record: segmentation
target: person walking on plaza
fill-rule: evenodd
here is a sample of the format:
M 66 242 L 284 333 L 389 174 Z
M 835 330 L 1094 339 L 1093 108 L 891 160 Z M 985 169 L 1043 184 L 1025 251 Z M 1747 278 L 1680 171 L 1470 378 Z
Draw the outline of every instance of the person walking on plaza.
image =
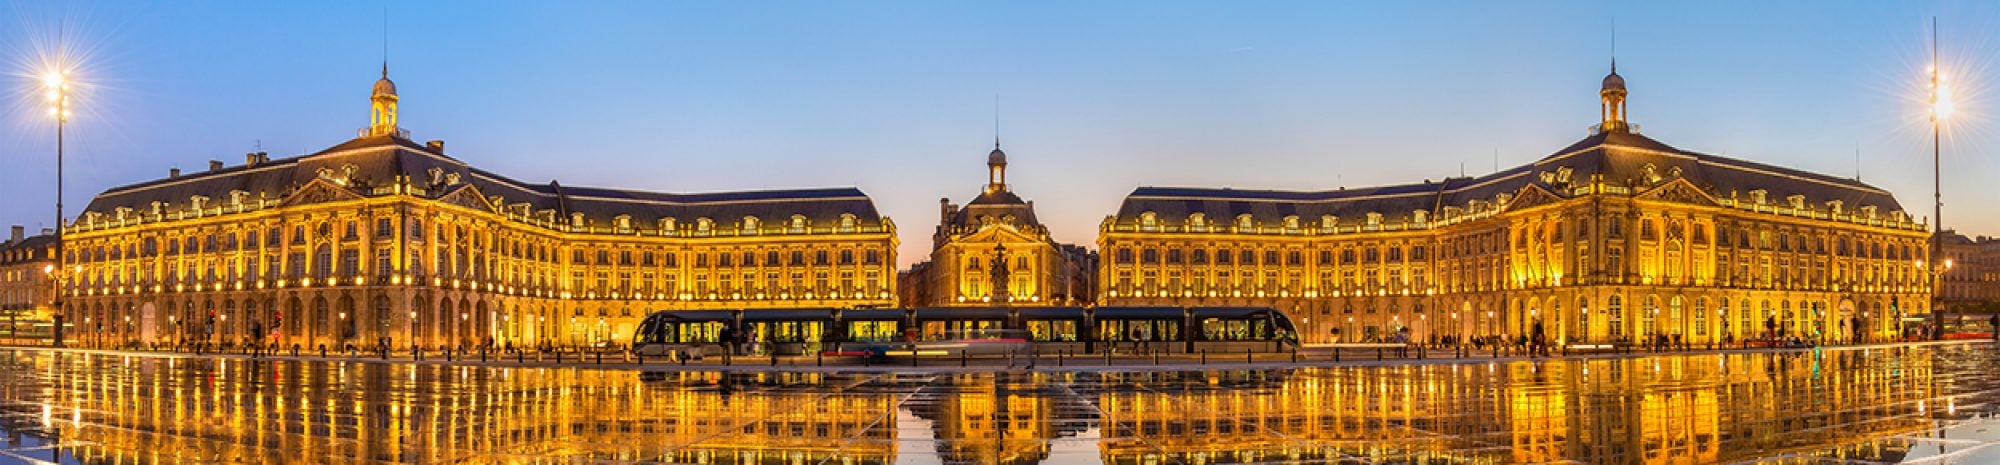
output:
M 1532 324 L 1530 341 L 1531 347 L 1530 352 L 1531 356 L 1536 355 L 1542 355 L 1546 356 L 1548 352 L 1545 340 L 1545 332 L 1543 321 L 1537 317 Z

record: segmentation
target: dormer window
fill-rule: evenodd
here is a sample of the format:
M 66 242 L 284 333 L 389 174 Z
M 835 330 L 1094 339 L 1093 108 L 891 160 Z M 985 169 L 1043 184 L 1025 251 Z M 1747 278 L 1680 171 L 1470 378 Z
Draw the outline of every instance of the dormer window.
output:
M 1332 233 L 1338 225 L 1338 217 L 1334 215 L 1322 215 L 1320 218 L 1318 227 L 1321 232 L 1326 233 Z
M 1158 227 L 1158 222 L 1156 213 L 1151 211 L 1140 213 L 1139 224 L 1142 231 L 1155 231 Z
M 1806 208 L 1805 197 L 1806 196 L 1794 194 L 1786 197 L 1788 203 L 1793 210 L 1802 210 Z
M 1193 229 L 1199 231 L 1205 231 L 1207 227 L 1206 217 L 1204 213 L 1196 212 L 1189 215 L 1188 222 Z
M 856 215 L 849 213 L 844 213 L 840 216 L 839 225 L 839 230 L 843 233 L 850 233 L 855 231 L 857 227 L 857 219 Z
M 1289 232 L 1297 232 L 1300 228 L 1300 224 L 1299 217 L 1295 215 L 1289 215 L 1282 219 L 1285 229 Z
M 196 195 L 190 198 L 192 209 L 198 212 L 206 208 L 209 198 L 204 196 Z
M 796 234 L 800 234 L 805 233 L 808 225 L 807 218 L 803 215 L 795 214 L 790 217 L 789 232 Z
M 1412 221 L 1418 225 L 1423 225 L 1428 224 L 1428 211 L 1419 209 L 1412 212 Z
M 1237 216 L 1237 228 L 1240 230 L 1249 230 L 1253 228 L 1254 224 L 1252 215 L 1245 213 L 1247 214 L 1241 214 Z
M 1838 215 L 1844 213 L 1843 202 L 1839 200 L 1832 200 L 1826 203 L 1828 210 L 1833 214 Z
M 584 213 L 576 212 L 571 214 L 571 227 L 576 228 L 580 228 L 585 226 L 585 218 Z
M 696 233 L 700 235 L 705 235 L 712 231 L 713 222 L 710 218 L 702 217 L 697 219 Z
M 1378 227 L 1382 224 L 1383 216 L 1380 212 L 1370 212 L 1366 214 L 1366 225 L 1370 227 Z
M 1768 204 L 1768 190 L 1758 189 L 1749 192 L 1753 205 L 1761 206 Z
M 630 216 L 622 214 L 615 217 L 614 219 L 616 227 L 621 231 L 626 231 L 631 229 Z
M 747 216 L 742 219 L 741 226 L 741 233 L 747 235 L 755 234 L 758 232 L 759 224 L 758 218 L 754 216 Z

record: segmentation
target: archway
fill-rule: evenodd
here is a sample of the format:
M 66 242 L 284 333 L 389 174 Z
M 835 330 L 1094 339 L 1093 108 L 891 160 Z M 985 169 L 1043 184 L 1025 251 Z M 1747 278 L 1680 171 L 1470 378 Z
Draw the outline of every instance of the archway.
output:
M 1857 314 L 1856 303 L 1851 299 L 1844 298 L 1837 303 L 1836 315 L 1839 319 L 1838 323 L 1845 331 L 1846 337 L 1853 343 L 1861 343 L 1866 341 L 1868 337 L 1868 320 L 1865 315 Z

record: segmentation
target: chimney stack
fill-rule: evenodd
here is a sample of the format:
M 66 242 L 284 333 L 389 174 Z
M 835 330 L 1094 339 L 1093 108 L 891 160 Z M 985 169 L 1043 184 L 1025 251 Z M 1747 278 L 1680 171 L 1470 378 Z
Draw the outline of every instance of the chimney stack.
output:
M 24 238 L 25 228 L 21 225 L 13 225 L 10 229 L 10 238 L 8 242 L 10 244 L 21 242 Z
M 257 152 L 251 152 L 246 154 L 245 159 L 245 167 L 253 167 L 257 165 L 260 161 Z
M 223 162 L 216 160 L 210 160 L 208 163 L 209 169 L 207 170 L 211 172 L 220 171 L 223 167 Z
M 441 140 L 432 140 L 427 142 L 426 143 L 426 147 L 430 149 L 434 153 L 442 155 L 444 152 L 445 143 Z
M 169 177 L 172 178 L 179 177 L 181 174 L 180 168 L 174 167 L 169 169 Z

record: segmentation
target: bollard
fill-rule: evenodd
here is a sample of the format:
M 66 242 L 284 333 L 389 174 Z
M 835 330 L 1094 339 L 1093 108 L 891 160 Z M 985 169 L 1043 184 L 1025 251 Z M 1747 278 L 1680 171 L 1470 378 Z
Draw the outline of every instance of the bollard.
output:
M 602 355 L 602 351 L 598 351 L 596 354 L 596 361 L 595 361 L 597 365 L 602 365 L 602 361 L 603 359 Z
M 1377 360 L 1380 361 L 1384 359 L 1384 355 L 1383 350 L 1381 347 L 1377 347 Z
M 562 354 L 559 350 L 555 352 L 555 363 L 559 365 L 562 364 Z
M 1207 351 L 1205 348 L 1201 353 L 1201 365 L 1206 365 L 1207 359 Z
M 1331 353 L 1333 361 L 1337 363 L 1341 361 L 1340 355 L 1340 350 L 1337 346 L 1329 348 Z
M 966 367 L 968 361 L 967 352 L 962 349 L 961 352 L 961 367 Z
M 1245 352 L 1245 356 L 1246 364 L 1254 364 L 1253 353 L 1251 349 L 1246 348 Z

